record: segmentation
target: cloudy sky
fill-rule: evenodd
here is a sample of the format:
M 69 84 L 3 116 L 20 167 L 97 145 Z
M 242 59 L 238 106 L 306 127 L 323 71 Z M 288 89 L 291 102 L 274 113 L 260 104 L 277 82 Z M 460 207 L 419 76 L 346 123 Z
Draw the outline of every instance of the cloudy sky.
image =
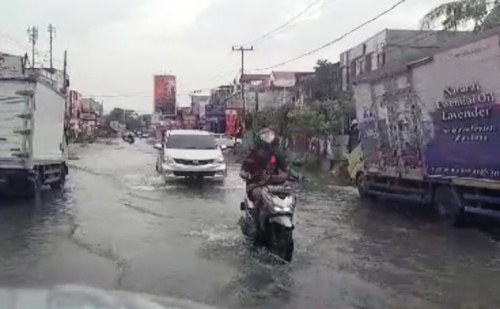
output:
M 153 75 L 163 73 L 175 74 L 178 80 L 178 101 L 183 105 L 188 104 L 190 91 L 209 88 L 233 80 L 237 75 L 240 63 L 240 54 L 231 51 L 231 46 L 252 41 L 287 21 L 316 0 L 44 0 L 3 0 L 0 12 L 0 52 L 23 53 L 29 49 L 26 31 L 28 26 L 39 26 L 38 61 L 48 64 L 48 36 L 47 27 L 50 22 L 56 27 L 55 49 L 56 65 L 61 67 L 63 51 L 68 50 L 71 86 L 86 96 L 93 96 L 104 101 L 106 110 L 119 106 L 150 113 L 152 109 Z M 247 53 L 246 66 L 249 70 L 276 64 L 319 46 L 337 37 L 393 5 L 398 0 L 321 0 L 294 22 L 275 35 L 256 44 L 255 51 Z M 282 70 L 311 70 L 317 59 L 324 58 L 337 61 L 340 53 L 385 28 L 416 29 L 422 16 L 432 8 L 446 1 L 442 0 L 409 0 L 394 11 L 336 44 L 315 54 L 278 68 Z

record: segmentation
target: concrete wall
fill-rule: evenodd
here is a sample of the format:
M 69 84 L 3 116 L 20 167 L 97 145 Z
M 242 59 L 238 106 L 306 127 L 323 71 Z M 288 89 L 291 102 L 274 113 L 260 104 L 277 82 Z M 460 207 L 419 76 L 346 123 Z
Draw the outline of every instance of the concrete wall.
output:
M 436 51 L 441 46 L 451 41 L 461 39 L 470 36 L 471 32 L 428 31 L 401 30 L 387 30 L 387 42 L 385 47 L 386 59 L 386 65 L 394 65 L 419 59 L 428 55 Z
M 294 87 L 289 89 L 269 89 L 265 91 L 259 92 L 249 89 L 245 91 L 246 104 L 245 105 L 247 111 L 252 112 L 256 110 L 258 99 L 258 107 L 260 111 L 273 108 L 277 108 L 285 104 L 290 103 L 296 101 L 300 101 L 300 97 L 297 90 Z M 237 97 L 231 101 L 230 107 L 238 108 L 242 108 L 242 104 L 241 97 Z
M 471 36 L 470 32 L 421 31 L 415 30 L 397 30 L 387 29 L 377 34 L 358 45 L 340 54 L 340 61 L 342 68 L 342 89 L 346 90 L 350 89 L 350 82 L 354 76 L 362 76 L 367 73 L 375 71 L 383 67 L 391 66 L 413 61 L 431 54 L 436 51 L 439 47 L 453 40 L 459 40 Z M 356 61 L 356 72 L 351 72 L 351 62 Z M 369 60 L 370 65 L 366 65 Z

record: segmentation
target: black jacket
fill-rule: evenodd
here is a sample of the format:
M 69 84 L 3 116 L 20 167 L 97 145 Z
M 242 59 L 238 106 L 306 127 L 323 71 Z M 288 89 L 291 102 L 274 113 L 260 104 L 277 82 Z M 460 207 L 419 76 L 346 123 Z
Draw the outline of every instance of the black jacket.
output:
M 284 182 L 286 179 L 286 174 L 288 170 L 284 155 L 283 155 L 278 151 L 274 149 L 265 149 L 264 147 L 258 146 L 253 149 L 243 162 L 241 170 L 249 174 L 251 178 L 247 180 L 247 185 L 258 183 L 264 180 L 266 174 L 272 176 L 270 180 L 272 182 Z

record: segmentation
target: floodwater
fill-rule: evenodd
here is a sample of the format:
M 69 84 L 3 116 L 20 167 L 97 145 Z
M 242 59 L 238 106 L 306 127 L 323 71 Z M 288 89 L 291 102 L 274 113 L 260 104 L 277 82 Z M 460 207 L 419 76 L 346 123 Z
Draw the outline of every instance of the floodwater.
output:
M 369 205 L 361 203 L 354 188 L 335 185 L 329 176 L 313 177 L 300 188 L 295 235 L 296 249 L 293 262 L 289 265 L 282 264 L 264 250 L 255 250 L 241 234 L 237 222 L 240 214 L 239 203 L 244 193 L 244 184 L 237 178 L 239 165 L 231 163 L 225 184 L 182 182 L 166 185 L 154 170 L 156 154 L 152 146 L 141 141 L 131 145 L 116 141 L 113 145 L 97 144 L 75 148 L 79 159 L 71 161 L 70 176 L 64 190 L 60 192 L 44 191 L 36 201 L 0 201 L 0 287 L 51 287 L 58 284 L 73 283 L 110 290 L 121 290 L 187 299 L 206 304 L 228 308 L 494 308 L 500 307 L 500 249 L 494 237 L 475 228 L 447 229 L 441 227 L 415 206 L 383 204 Z

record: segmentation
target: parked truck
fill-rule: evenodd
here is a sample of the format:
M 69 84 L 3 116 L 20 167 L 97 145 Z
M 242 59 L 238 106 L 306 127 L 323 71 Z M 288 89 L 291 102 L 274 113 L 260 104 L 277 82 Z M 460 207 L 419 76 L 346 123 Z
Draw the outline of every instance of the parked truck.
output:
M 500 214 L 500 29 L 495 29 L 442 48 L 430 56 L 400 66 L 380 70 L 353 81 L 353 91 L 357 115 L 351 131 L 350 145 L 349 171 L 362 197 L 391 198 L 435 206 L 438 214 L 447 224 L 457 224 L 467 212 L 494 215 Z
M 63 187 L 68 170 L 66 162 L 67 154 L 67 145 L 64 131 L 66 104 L 66 97 L 57 81 L 49 78 L 40 71 L 26 68 L 24 58 L 8 55 L 0 55 L 0 120 L 0 188 L 7 192 L 18 194 L 25 197 L 35 197 L 42 185 L 50 185 L 53 189 Z

